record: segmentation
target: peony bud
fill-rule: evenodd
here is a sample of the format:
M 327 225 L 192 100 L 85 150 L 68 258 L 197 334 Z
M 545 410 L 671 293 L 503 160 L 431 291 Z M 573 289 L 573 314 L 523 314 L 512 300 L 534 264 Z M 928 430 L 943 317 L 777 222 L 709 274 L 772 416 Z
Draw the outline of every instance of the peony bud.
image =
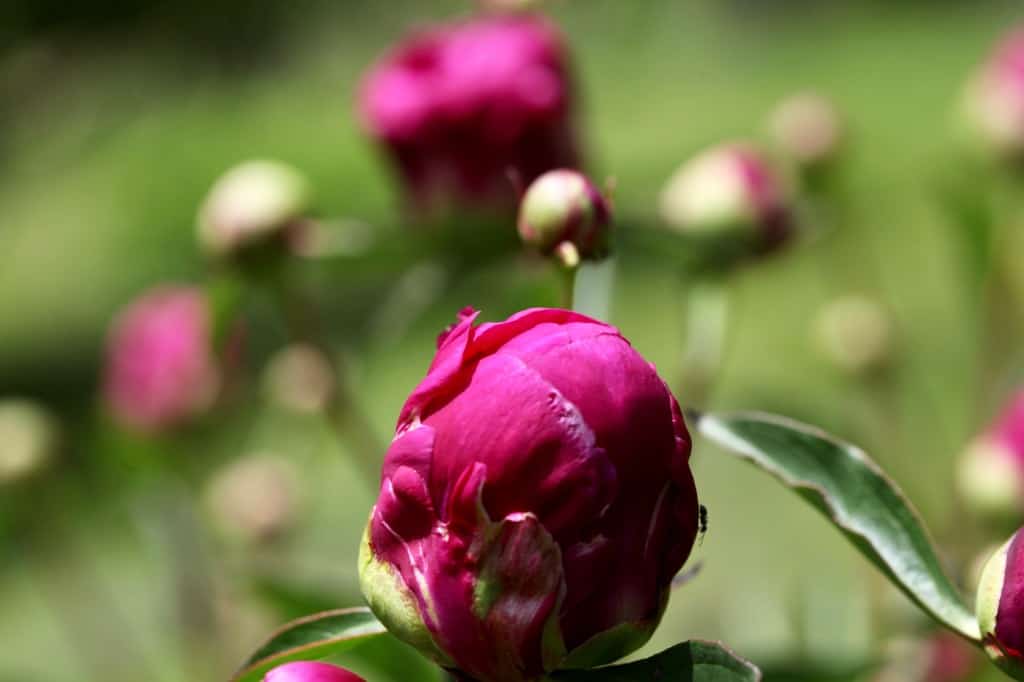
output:
M 161 286 L 142 295 L 118 315 L 109 333 L 105 382 L 105 397 L 115 419 L 123 425 L 143 431 L 156 431 L 175 426 L 210 407 L 216 394 L 219 382 L 218 371 L 212 355 L 210 311 L 204 295 L 198 288 L 183 286 Z
M 279 162 L 259 160 L 241 163 L 228 171 L 217 180 L 204 200 L 198 215 L 198 237 L 205 252 L 216 257 L 235 255 L 241 251 L 286 236 L 287 229 L 298 223 L 309 208 L 311 191 L 306 180 L 296 169 Z
M 698 526 L 697 496 L 689 465 L 690 439 L 676 401 L 650 364 L 611 326 L 566 310 L 530 309 L 501 322 L 475 326 L 472 311 L 439 338 L 439 349 L 426 377 L 405 402 L 384 464 L 380 494 L 370 518 L 360 557 L 361 587 L 372 609 L 390 631 L 445 666 L 479 682 L 536 680 L 558 668 L 587 668 L 613 661 L 642 645 L 656 628 L 668 599 L 671 582 L 691 552 Z
M 610 207 L 605 199 L 589 179 L 583 174 L 572 170 L 562 169 L 548 172 L 536 179 L 527 190 L 521 201 L 518 220 L 518 231 L 524 243 L 545 253 L 549 253 L 564 242 L 573 243 L 582 259 L 600 258 L 606 253 L 610 223 Z
M 229 464 L 213 477 L 207 495 L 207 505 L 215 522 L 226 534 L 253 543 L 266 542 L 278 538 L 293 525 L 296 515 L 296 499 L 297 483 L 295 473 L 287 460 L 267 455 L 248 455 Z
M 1017 158 L 1024 154 L 1024 28 L 1018 28 L 1003 39 L 968 83 L 965 99 L 965 112 L 968 126 L 983 146 L 996 156 Z
M 891 317 L 884 307 L 872 299 L 856 295 L 847 295 L 831 301 L 820 310 L 814 325 L 815 340 L 822 355 L 840 370 L 852 374 L 863 374 L 884 366 L 891 356 L 894 336 Z
M 310 661 L 296 661 L 278 666 L 268 672 L 264 677 L 264 682 L 366 682 L 363 678 L 342 668 L 327 663 Z
M 477 204 L 512 203 L 516 190 L 510 176 L 526 184 L 547 170 L 578 165 L 568 59 L 561 35 L 553 25 L 531 14 L 487 16 L 424 30 L 406 40 L 374 66 L 364 79 L 359 98 L 360 115 L 367 133 L 382 146 L 398 170 L 408 195 L 421 207 L 452 202 Z
M 1024 391 L 1017 394 L 990 428 L 970 444 L 961 459 L 957 479 L 960 491 L 968 505 L 978 513 L 991 518 L 1018 522 L 1024 513 Z
M 312 345 L 296 343 L 289 346 L 276 353 L 271 359 L 264 373 L 264 386 L 269 398 L 277 405 L 298 412 L 311 413 L 324 411 L 335 392 L 335 374 L 330 360 L 318 349 Z
M 756 150 L 741 144 L 727 144 L 705 151 L 682 165 L 670 178 L 661 194 L 660 207 L 662 217 L 671 228 L 693 236 L 736 242 L 747 246 L 749 250 L 764 250 L 782 243 L 792 231 L 790 199 L 781 179 Z
M 1019 529 L 992 557 L 985 566 L 977 595 L 977 615 L 985 651 L 993 662 L 1015 679 L 1024 679 L 1024 535 Z
M 9 398 L 0 401 L 0 486 L 28 478 L 46 468 L 55 456 L 58 445 L 58 427 L 53 416 L 38 404 L 26 400 Z
M 834 161 L 840 151 L 845 133 L 842 118 L 831 101 L 820 95 L 808 92 L 791 96 L 780 103 L 772 114 L 770 124 L 772 134 L 779 149 L 800 168 L 812 172 L 822 168 Z

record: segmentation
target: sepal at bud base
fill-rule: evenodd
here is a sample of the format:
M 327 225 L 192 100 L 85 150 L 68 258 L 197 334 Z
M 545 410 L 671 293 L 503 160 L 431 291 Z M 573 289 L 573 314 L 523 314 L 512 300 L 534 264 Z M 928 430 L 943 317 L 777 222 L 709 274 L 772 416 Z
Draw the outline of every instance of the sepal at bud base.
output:
M 976 611 L 983 644 L 986 653 L 992 661 L 1014 679 L 1024 680 L 1024 533 L 1019 529 L 989 560 L 983 571 L 977 594 Z

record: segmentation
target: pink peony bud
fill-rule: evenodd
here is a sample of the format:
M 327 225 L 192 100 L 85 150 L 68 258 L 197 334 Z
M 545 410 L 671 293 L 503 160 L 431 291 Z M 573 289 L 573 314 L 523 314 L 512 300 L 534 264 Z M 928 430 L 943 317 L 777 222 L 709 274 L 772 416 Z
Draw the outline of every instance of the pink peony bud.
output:
M 342 668 L 322 662 L 304 661 L 298 661 L 283 664 L 269 671 L 264 677 L 264 682 L 366 682 L 363 678 Z
M 41 405 L 26 399 L 6 398 L 0 400 L 0 488 L 32 477 L 44 471 L 53 461 L 58 453 L 60 439 L 59 426 L 55 417 Z
M 677 403 L 655 371 L 612 326 L 566 310 L 530 309 L 501 322 L 472 326 L 477 313 L 460 314 L 460 322 L 439 338 L 439 349 L 426 377 L 405 402 L 384 464 L 381 490 L 369 522 L 360 558 L 361 587 L 375 613 L 394 634 L 444 665 L 480 682 L 534 680 L 558 668 L 586 668 L 613 661 L 643 644 L 656 628 L 667 602 L 671 581 L 688 557 L 697 532 L 698 500 L 689 464 L 690 440 Z
M 968 505 L 981 514 L 996 519 L 1011 519 L 1018 522 L 1024 511 L 1024 390 L 1015 395 L 999 417 L 988 430 L 969 445 L 961 460 L 957 480 L 960 491 Z
M 969 82 L 966 94 L 965 107 L 968 124 L 984 146 L 999 157 L 1020 157 L 1024 152 L 1024 28 L 1018 28 L 1003 39 Z
M 816 93 L 808 92 L 791 96 L 781 102 L 771 116 L 771 132 L 778 147 L 802 169 L 812 171 L 826 166 L 838 156 L 844 140 L 845 131 L 841 115 L 830 100 Z
M 668 181 L 661 195 L 660 205 L 662 217 L 671 228 L 697 237 L 745 243 L 752 249 L 762 250 L 778 245 L 792 233 L 791 207 L 788 189 L 776 172 L 757 150 L 742 144 L 726 144 L 705 151 L 682 165 Z
M 212 356 L 210 312 L 203 293 L 197 288 L 182 286 L 162 286 L 147 292 L 132 303 L 118 315 L 109 334 L 105 383 L 105 398 L 115 418 L 122 424 L 143 431 L 156 431 L 177 425 L 209 407 L 218 387 L 218 372 Z
M 511 176 L 524 183 L 553 168 L 577 165 L 569 68 L 561 35 L 554 26 L 534 15 L 485 16 L 465 22 L 428 28 L 408 38 L 369 71 L 362 85 L 358 104 L 365 129 L 386 151 L 399 171 L 409 195 L 421 206 L 450 201 L 481 204 L 512 202 L 516 196 Z
M 583 259 L 599 258 L 605 255 L 607 250 L 611 216 L 609 204 L 599 191 L 585 175 L 574 170 L 560 169 L 545 173 L 534 181 L 527 190 L 521 201 L 518 220 L 518 231 L 524 243 L 548 254 L 565 241 L 572 244 Z
M 977 596 L 977 615 L 985 650 L 991 660 L 1015 679 L 1024 679 L 1024 534 L 1019 529 L 992 557 L 984 568 Z

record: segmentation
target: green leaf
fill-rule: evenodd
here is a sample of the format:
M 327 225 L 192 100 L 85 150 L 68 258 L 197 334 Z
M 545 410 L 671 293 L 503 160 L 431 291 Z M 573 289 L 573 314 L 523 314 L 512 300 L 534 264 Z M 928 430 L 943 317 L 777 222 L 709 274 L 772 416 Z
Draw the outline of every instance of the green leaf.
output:
M 757 667 L 737 655 L 720 643 L 693 640 L 676 645 L 644 660 L 589 670 L 563 671 L 552 674 L 551 679 L 557 682 L 663 682 L 670 680 L 674 682 L 760 682 L 761 674 Z
M 358 607 L 328 611 L 301 618 L 286 625 L 273 634 L 246 662 L 234 676 L 231 682 L 260 682 L 264 674 L 273 668 L 288 661 L 317 659 L 346 651 L 383 634 L 387 631 L 366 607 Z
M 861 449 L 833 438 L 819 430 L 785 418 L 765 414 L 745 413 L 719 415 L 690 413 L 689 418 L 703 436 L 764 469 L 795 490 L 822 512 L 879 568 L 907 595 L 936 620 L 969 640 L 978 642 L 980 635 L 974 614 L 945 573 L 921 520 L 901 491 Z

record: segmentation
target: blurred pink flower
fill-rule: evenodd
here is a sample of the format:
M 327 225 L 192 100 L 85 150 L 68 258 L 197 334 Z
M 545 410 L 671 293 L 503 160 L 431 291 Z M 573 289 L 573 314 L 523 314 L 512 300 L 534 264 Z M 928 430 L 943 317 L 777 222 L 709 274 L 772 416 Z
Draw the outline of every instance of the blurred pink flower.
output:
M 126 426 L 144 431 L 157 431 L 179 424 L 208 407 L 214 398 L 218 385 L 218 373 L 211 351 L 211 321 L 207 303 L 200 289 L 186 286 L 161 286 L 144 294 L 119 313 L 109 333 L 105 382 L 105 398 L 116 420 Z
M 979 69 L 968 85 L 966 104 L 969 122 L 984 144 L 997 154 L 1012 157 L 1024 154 L 1024 26 L 1011 32 L 998 43 L 989 58 Z
M 363 678 L 342 668 L 327 663 L 310 661 L 297 661 L 278 666 L 267 673 L 264 678 L 264 682 L 365 682 Z
M 410 196 L 419 206 L 448 201 L 471 203 L 513 202 L 516 194 L 509 174 L 514 174 L 524 185 L 548 169 L 577 166 L 578 158 L 572 111 L 572 90 L 565 46 L 556 27 L 532 14 L 485 17 L 424 29 L 407 38 L 368 71 L 359 95 L 359 110 L 366 131 L 385 148 L 399 172 Z
M 969 445 L 961 459 L 957 480 L 960 490 L 966 501 L 975 511 L 990 517 L 1018 520 L 1024 515 L 1024 391 L 1020 391 L 1011 398 L 995 421 Z

